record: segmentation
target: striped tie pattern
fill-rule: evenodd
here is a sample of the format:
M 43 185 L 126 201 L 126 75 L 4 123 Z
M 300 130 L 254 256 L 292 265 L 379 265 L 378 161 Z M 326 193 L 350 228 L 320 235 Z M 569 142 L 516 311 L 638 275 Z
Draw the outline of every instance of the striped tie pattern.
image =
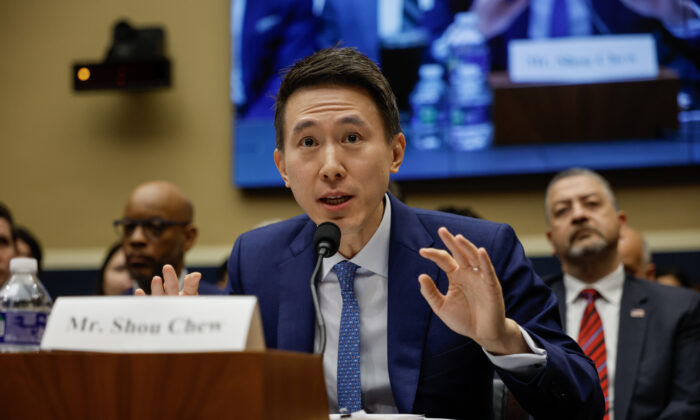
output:
M 586 355 L 594 362 L 598 372 L 598 376 L 605 400 L 605 413 L 604 420 L 609 420 L 608 382 L 605 337 L 601 319 L 595 307 L 595 300 L 601 296 L 595 289 L 585 289 L 581 292 L 580 296 L 588 301 L 581 321 L 579 333 L 578 342 Z
M 338 405 L 340 409 L 345 408 L 351 413 L 360 410 L 362 406 L 361 395 L 360 360 L 360 340 L 359 307 L 354 291 L 354 276 L 358 266 L 348 261 L 342 261 L 334 266 L 341 287 L 342 305 L 338 344 L 337 381 Z

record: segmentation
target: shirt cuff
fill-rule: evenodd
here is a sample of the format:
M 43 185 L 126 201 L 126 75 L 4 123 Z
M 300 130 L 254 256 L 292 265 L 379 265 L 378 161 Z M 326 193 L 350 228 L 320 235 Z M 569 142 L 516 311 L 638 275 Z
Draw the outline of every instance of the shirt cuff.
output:
M 670 25 L 664 22 L 664 27 L 675 37 L 679 39 L 689 39 L 698 37 L 700 34 L 700 6 L 690 0 L 682 2 L 684 7 L 690 9 L 687 13 L 695 16 L 686 16 L 685 20 L 682 24 L 674 25 Z
M 547 359 L 547 351 L 535 344 L 534 340 L 530 336 L 519 324 L 518 326 L 526 343 L 533 353 L 525 353 L 495 356 L 482 348 L 482 349 L 491 362 L 497 367 L 516 375 L 523 380 L 532 379 L 546 365 Z
M 671 35 L 678 39 L 684 40 L 688 40 L 696 38 L 700 35 L 700 18 L 696 17 L 687 21 L 682 25 L 671 25 L 664 23 L 664 26 Z

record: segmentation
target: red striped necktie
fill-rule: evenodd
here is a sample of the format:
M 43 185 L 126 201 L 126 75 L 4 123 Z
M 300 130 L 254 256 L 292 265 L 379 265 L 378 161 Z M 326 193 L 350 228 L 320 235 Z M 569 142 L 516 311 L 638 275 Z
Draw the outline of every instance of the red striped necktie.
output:
M 609 420 L 608 383 L 606 349 L 604 332 L 601 319 L 595 307 L 595 301 L 600 295 L 595 289 L 584 289 L 579 295 L 587 300 L 587 305 L 584 311 L 580 326 L 578 342 L 586 355 L 594 362 L 598 372 L 598 376 L 605 400 L 605 413 L 604 420 Z

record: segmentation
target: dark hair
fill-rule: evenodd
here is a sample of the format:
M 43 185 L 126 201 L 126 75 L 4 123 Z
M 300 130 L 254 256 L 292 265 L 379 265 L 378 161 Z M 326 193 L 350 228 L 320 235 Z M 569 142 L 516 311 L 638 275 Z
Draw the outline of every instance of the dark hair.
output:
M 109 262 L 122 246 L 121 242 L 115 242 L 109 249 L 106 255 L 98 272 L 95 287 L 95 295 L 104 295 L 104 276 L 107 266 Z
M 361 88 L 367 91 L 370 95 L 378 109 L 383 122 L 388 142 L 397 134 L 401 132 L 398 107 L 395 96 L 388 82 L 377 65 L 364 55 L 353 48 L 333 48 L 323 49 L 305 58 L 298 61 L 290 67 L 283 79 L 276 99 L 274 125 L 276 133 L 276 149 L 283 151 L 284 139 L 283 135 L 286 104 L 290 96 L 299 89 L 326 84 Z
M 16 240 L 16 235 L 13 217 L 9 209 L 6 205 L 1 202 L 0 203 L 0 219 L 5 219 L 8 223 L 10 227 L 11 235 L 13 242 Z
M 33 258 L 37 259 L 38 267 L 38 271 L 41 272 L 43 254 L 41 245 L 35 236 L 27 229 L 23 227 L 18 226 L 15 230 L 15 241 L 20 240 L 26 243 L 29 247 Z

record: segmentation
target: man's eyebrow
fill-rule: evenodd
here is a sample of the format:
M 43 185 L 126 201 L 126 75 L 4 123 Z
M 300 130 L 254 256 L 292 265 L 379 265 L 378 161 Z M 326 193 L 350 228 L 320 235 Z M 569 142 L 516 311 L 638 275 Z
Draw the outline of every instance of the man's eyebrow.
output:
M 354 115 L 349 115 L 351 116 L 345 116 L 340 119 L 339 122 L 343 124 L 350 124 L 357 125 L 362 127 L 366 127 L 368 125 L 367 124 L 364 120 L 359 117 Z
M 305 129 L 306 128 L 316 125 L 316 123 L 312 120 L 305 120 L 298 122 L 293 128 L 293 133 L 297 133 Z
M 575 197 L 573 199 L 571 198 L 562 199 L 558 200 L 553 203 L 554 205 L 561 204 L 569 203 L 574 200 L 584 200 L 590 198 L 597 198 L 600 196 L 599 193 L 593 192 L 591 193 L 590 193 Z

